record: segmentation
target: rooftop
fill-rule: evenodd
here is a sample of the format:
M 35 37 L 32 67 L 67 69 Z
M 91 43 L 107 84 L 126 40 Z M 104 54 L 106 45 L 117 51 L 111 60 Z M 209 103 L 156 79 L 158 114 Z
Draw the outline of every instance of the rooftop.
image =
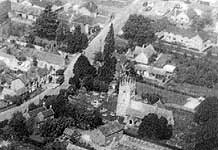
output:
M 55 114 L 52 108 L 48 108 L 50 109 L 47 109 L 43 111 L 42 112 L 42 113 L 45 119 L 46 118 L 53 116 Z
M 92 1 L 90 1 L 85 3 L 79 8 L 84 7 L 90 11 L 90 12 L 94 13 L 98 11 L 98 6 Z
M 18 3 L 12 3 L 11 8 L 13 11 L 24 13 L 28 15 L 39 16 L 41 14 L 42 10 L 43 9 L 39 9 L 39 8 L 27 5 L 25 5 Z
M 38 113 L 46 110 L 46 108 L 44 107 L 40 107 L 38 108 L 37 108 L 28 112 L 28 113 L 30 116 L 31 117 L 36 117 Z
M 139 55 L 140 53 L 144 53 L 149 59 L 153 54 L 157 53 L 156 52 L 154 48 L 150 43 L 147 47 L 142 47 L 136 46 L 134 52 L 133 51 L 134 55 Z

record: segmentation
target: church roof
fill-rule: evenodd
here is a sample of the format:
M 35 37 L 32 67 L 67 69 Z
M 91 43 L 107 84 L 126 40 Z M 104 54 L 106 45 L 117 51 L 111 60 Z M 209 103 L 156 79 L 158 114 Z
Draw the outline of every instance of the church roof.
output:
M 131 105 L 129 107 L 126 112 L 127 114 L 128 115 L 133 116 L 139 118 L 144 118 L 144 116 L 148 115 L 150 113 L 154 113 L 158 115 L 159 117 L 163 116 L 164 117 L 168 120 L 169 124 L 175 125 L 174 124 L 173 115 L 172 111 L 167 110 L 162 108 L 159 108 L 159 107 L 147 104 L 137 101 L 131 101 Z

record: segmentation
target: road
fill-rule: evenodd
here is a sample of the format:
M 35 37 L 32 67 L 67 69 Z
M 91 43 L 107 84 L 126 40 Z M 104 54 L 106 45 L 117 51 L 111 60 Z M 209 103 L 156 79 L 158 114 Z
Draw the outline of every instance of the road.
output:
M 114 19 L 111 23 L 113 23 L 113 24 L 115 35 L 119 32 L 124 25 L 125 23 L 128 19 L 130 14 L 133 14 L 138 12 L 138 11 L 142 5 L 144 1 L 145 0 L 134 0 L 131 4 L 126 7 L 121 9 L 119 13 L 115 14 L 115 18 Z M 110 23 L 108 23 L 102 30 L 96 38 L 92 40 L 92 41 L 89 45 L 89 47 L 85 50 L 85 54 L 89 59 L 90 62 L 93 63 L 94 54 L 99 51 L 102 44 L 102 40 L 103 42 L 108 32 L 110 27 Z
M 72 56 L 72 60 L 66 69 L 64 73 L 65 79 L 64 83 L 60 86 L 54 89 L 48 89 L 44 91 L 44 92 L 28 101 L 21 105 L 0 113 L 0 121 L 11 118 L 13 114 L 19 111 L 24 113 L 27 109 L 29 104 L 32 103 L 38 104 L 40 99 L 41 99 L 46 95 L 53 95 L 58 94 L 61 89 L 65 89 L 69 86 L 68 82 L 70 77 L 73 77 L 73 71 L 74 65 L 77 60 L 81 54 L 77 53 Z M 143 0 L 134 0 L 130 5 L 126 7 L 121 9 L 120 11 L 121 12 L 116 14 L 114 19 L 111 23 L 113 23 L 114 27 L 115 35 L 119 32 L 124 25 L 125 23 L 128 19 L 130 14 L 132 14 L 137 13 L 137 12 L 142 5 L 143 4 Z M 98 35 L 90 42 L 88 47 L 84 50 L 84 54 L 87 56 L 91 63 L 93 63 L 94 54 L 100 50 L 100 46 L 104 40 L 108 32 L 110 27 L 110 23 L 109 22 Z

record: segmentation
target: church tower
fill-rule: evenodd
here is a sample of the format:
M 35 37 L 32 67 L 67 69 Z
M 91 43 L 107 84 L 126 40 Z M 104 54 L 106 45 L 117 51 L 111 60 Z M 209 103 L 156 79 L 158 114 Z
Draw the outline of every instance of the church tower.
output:
M 136 83 L 135 79 L 133 79 L 130 77 L 124 77 L 121 81 L 119 87 L 119 91 L 117 103 L 116 114 L 118 116 L 124 116 L 126 115 L 126 111 L 127 109 L 130 105 L 132 100 L 135 100 L 135 95 Z

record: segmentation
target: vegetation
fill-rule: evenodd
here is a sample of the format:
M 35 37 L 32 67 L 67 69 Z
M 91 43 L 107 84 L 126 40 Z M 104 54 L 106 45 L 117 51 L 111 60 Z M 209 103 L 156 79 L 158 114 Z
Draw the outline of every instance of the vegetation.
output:
M 149 114 L 143 118 L 142 121 L 142 122 L 139 127 L 138 134 L 141 138 L 148 138 L 158 140 L 170 139 L 172 135 L 172 126 L 168 124 L 168 122 L 166 118 L 162 117 L 158 118 L 159 117 L 155 114 Z
M 130 15 L 129 19 L 128 20 L 122 29 L 124 33 L 123 34 L 124 38 L 128 40 L 132 40 L 137 45 L 142 46 L 144 44 L 149 44 L 153 42 L 156 38 L 155 37 L 155 33 L 156 29 L 154 27 L 156 26 L 153 26 L 152 21 L 150 18 L 145 18 L 144 16 L 140 15 Z
M 153 105 L 154 104 L 161 99 L 163 98 L 158 94 L 154 93 L 142 93 L 141 97 L 143 98 L 141 99 L 145 99 L 149 102 L 147 103 Z
M 205 99 L 197 108 L 196 112 L 194 116 L 194 121 L 199 124 L 202 124 L 210 120 L 211 119 L 217 119 L 218 117 L 218 99 L 215 97 L 209 97 Z
M 111 24 L 110 29 L 105 39 L 105 42 L 103 54 L 103 66 L 101 66 L 98 70 L 98 78 L 100 81 L 104 81 L 107 85 L 108 84 L 113 80 L 116 69 L 116 59 L 113 55 L 115 50 L 115 46 L 114 33 L 113 24 Z
M 52 7 L 51 5 L 47 5 L 45 9 L 42 14 L 38 17 L 34 25 L 33 30 L 34 33 L 33 34 L 41 38 L 45 38 L 49 40 L 55 40 L 56 35 L 56 31 L 58 27 L 59 23 L 58 17 L 56 12 L 52 11 L 51 7 Z
M 193 58 L 188 58 L 184 56 L 184 57 L 177 58 L 179 62 L 176 74 L 176 78 L 175 81 L 179 83 L 186 83 L 193 84 L 199 86 L 205 86 L 209 88 L 211 88 L 215 86 L 218 82 L 218 70 L 217 63 L 216 63 L 212 61 L 207 58 L 202 58 L 196 59 L 192 57 Z
M 16 112 L 18 113 L 15 113 L 9 122 L 9 128 L 11 129 L 11 133 L 13 137 L 19 140 L 23 140 L 24 138 L 29 136 L 29 134 L 26 123 L 26 119 L 21 112 Z
M 81 28 L 80 26 L 76 26 L 75 30 L 72 35 L 71 31 L 70 33 L 69 31 L 66 37 L 67 45 L 67 47 L 66 52 L 69 53 L 73 54 L 78 52 L 82 52 L 82 49 L 83 51 L 86 47 L 87 49 L 88 43 L 88 37 L 85 35 L 87 34 L 81 33 Z

